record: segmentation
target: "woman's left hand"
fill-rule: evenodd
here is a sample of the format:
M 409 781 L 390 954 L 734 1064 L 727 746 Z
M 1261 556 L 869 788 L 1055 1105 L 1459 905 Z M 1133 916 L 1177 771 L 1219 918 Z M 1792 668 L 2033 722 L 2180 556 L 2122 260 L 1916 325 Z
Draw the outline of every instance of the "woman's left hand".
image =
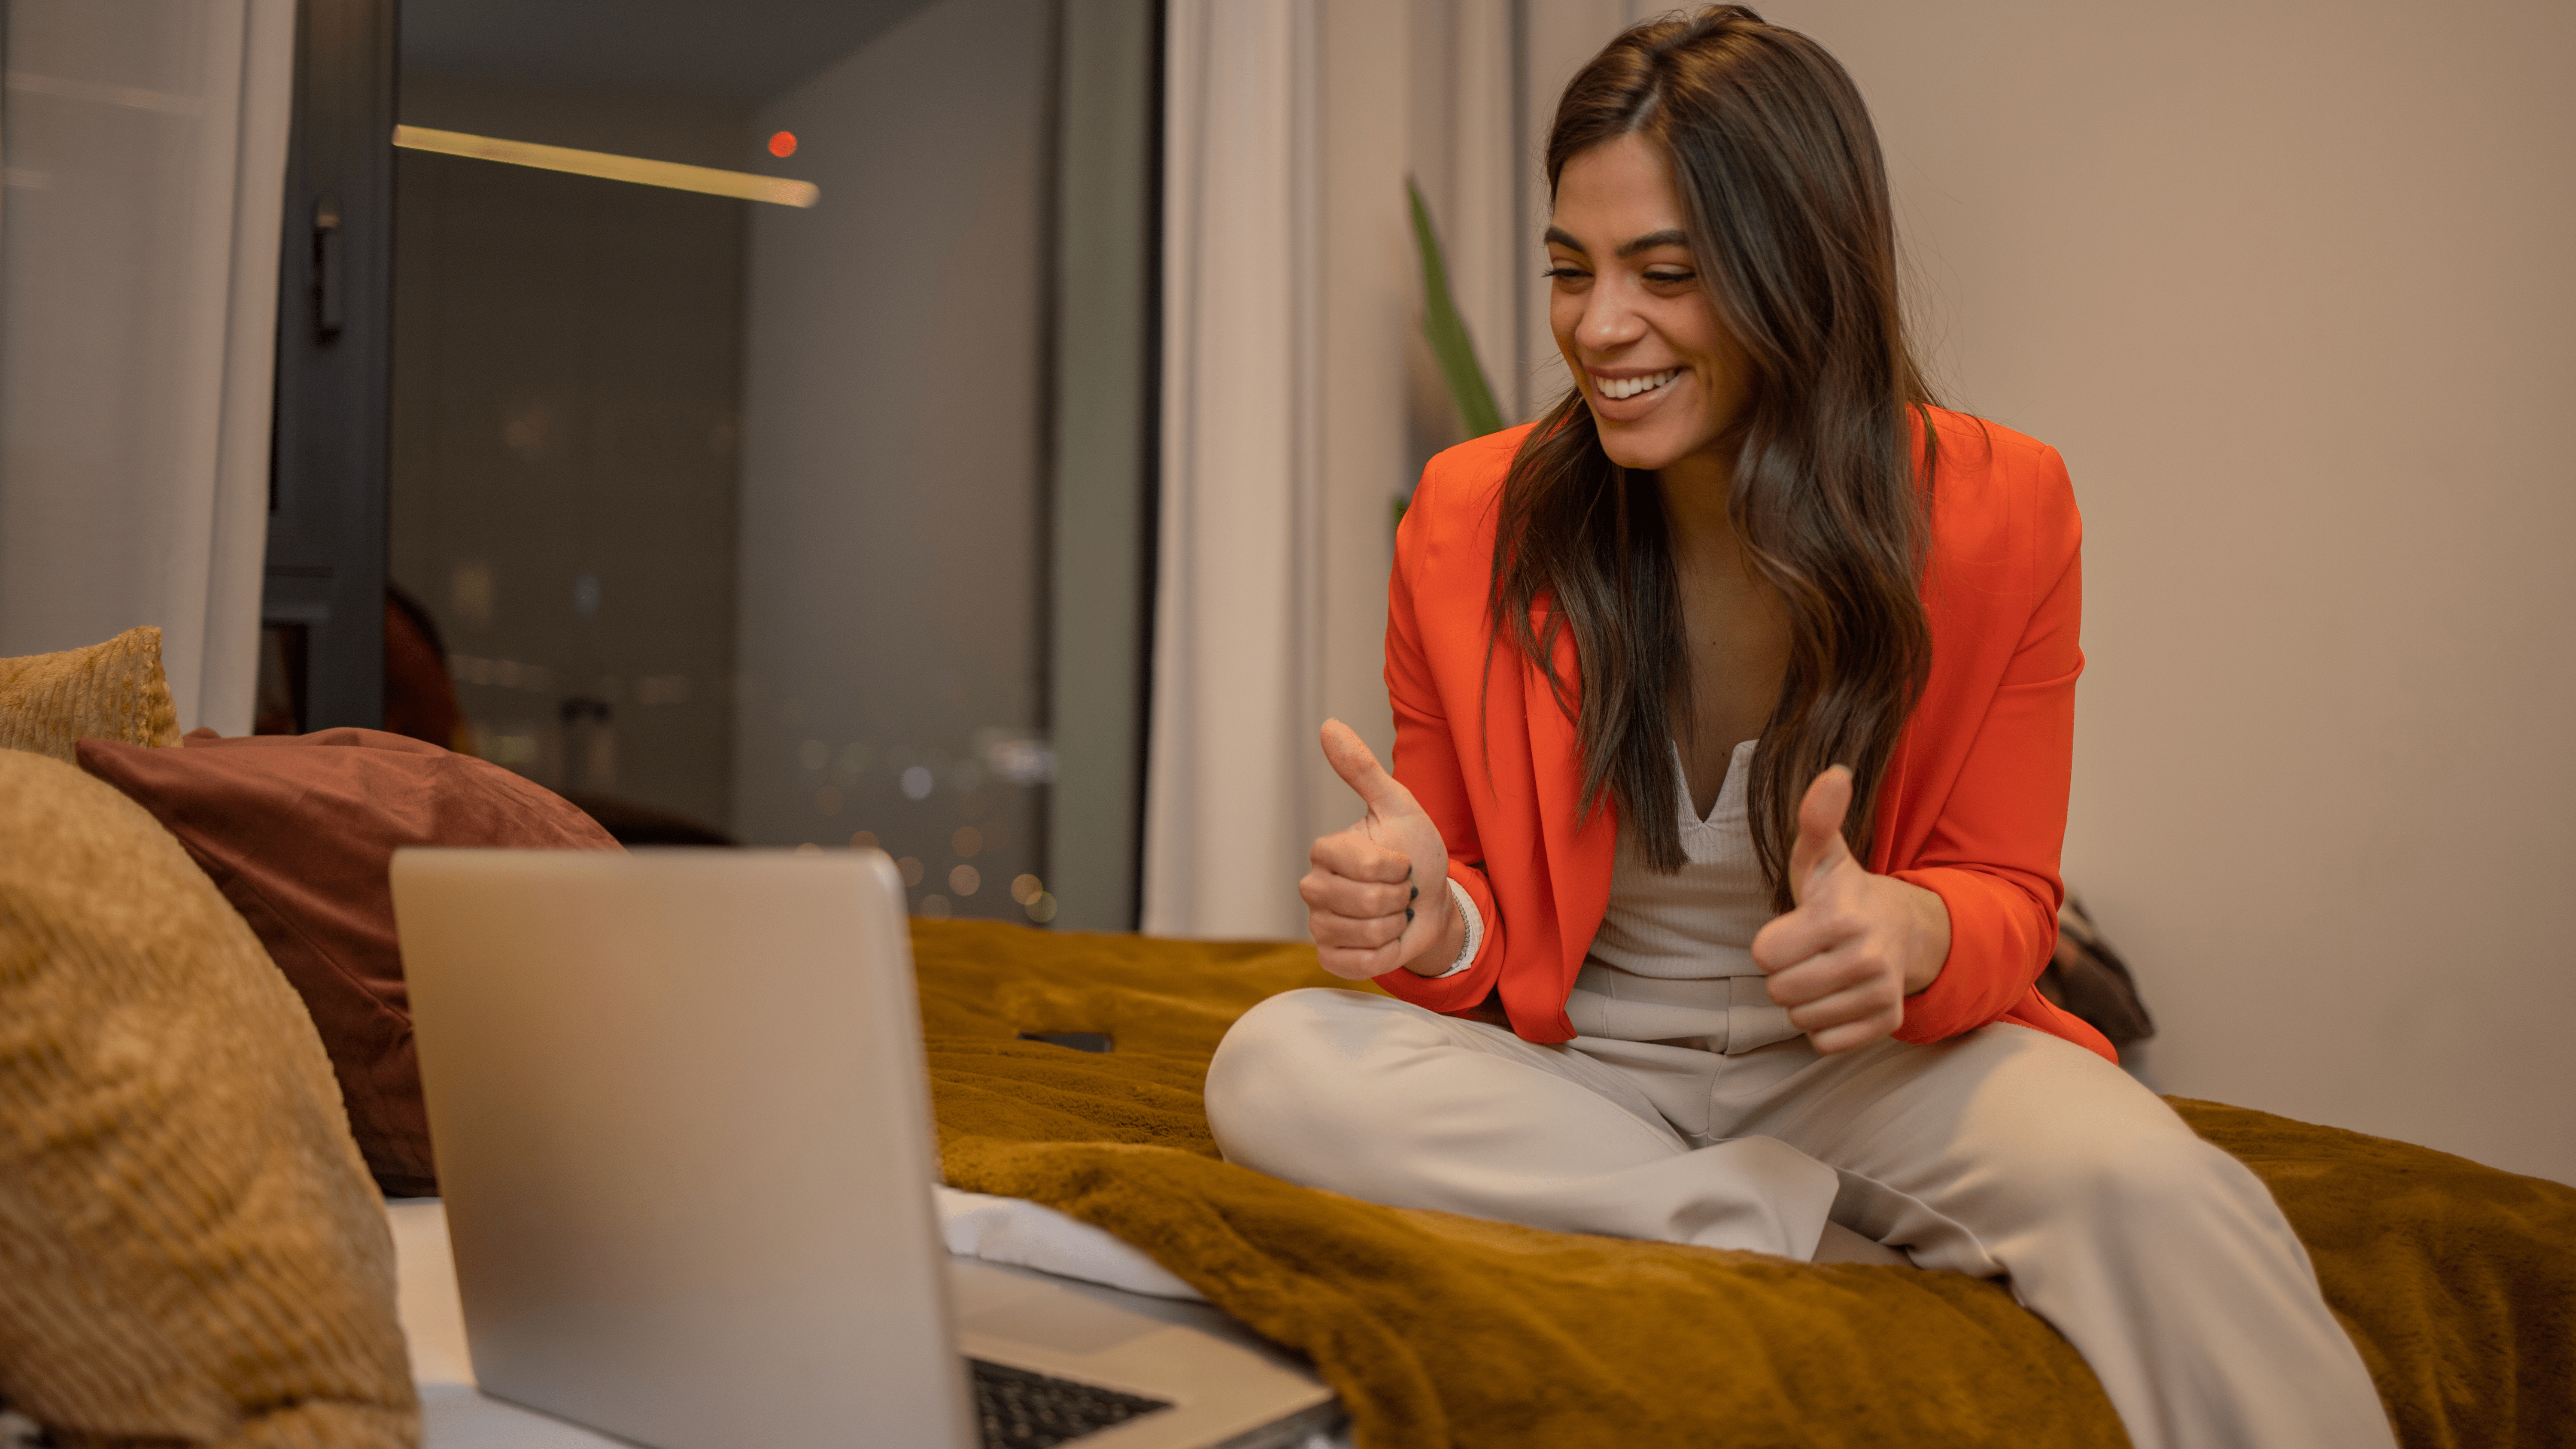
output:
M 1852 795 L 1852 773 L 1838 764 L 1818 775 L 1802 800 L 1788 871 L 1795 908 L 1771 920 L 1755 937 L 1751 955 L 1769 975 L 1768 992 L 1822 1054 L 1853 1050 L 1892 1032 L 1903 1022 L 1904 998 L 1925 988 L 1939 974 L 1951 943 L 1947 907 L 1936 893 L 1894 878 L 1872 874 L 1851 854 L 1841 832 Z

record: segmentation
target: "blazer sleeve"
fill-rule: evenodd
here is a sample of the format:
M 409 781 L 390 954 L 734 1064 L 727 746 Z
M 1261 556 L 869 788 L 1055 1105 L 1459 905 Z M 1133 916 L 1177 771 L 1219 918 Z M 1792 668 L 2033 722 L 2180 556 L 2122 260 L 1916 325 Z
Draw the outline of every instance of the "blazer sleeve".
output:
M 1951 919 L 1951 947 L 1942 970 L 1929 987 L 1908 1000 L 1898 1039 L 1919 1043 L 1943 1040 L 2000 1019 L 2025 1000 L 2052 955 L 2063 888 L 2059 868 L 2071 774 L 2075 689 L 2084 661 L 2078 642 L 2081 609 L 2080 520 L 2063 463 L 2053 450 L 2042 450 L 2027 560 L 2032 606 L 1931 830 L 1905 867 L 1889 873 L 1941 895 Z
M 1459 545 L 1444 531 L 1446 492 L 1436 459 L 1399 528 L 1389 594 L 1385 678 L 1396 730 L 1392 771 L 1438 825 L 1449 859 L 1448 874 L 1473 900 L 1483 927 L 1474 962 L 1459 974 L 1434 979 L 1401 966 L 1373 980 L 1392 995 L 1434 1011 L 1453 1012 L 1476 1007 L 1494 989 L 1504 958 L 1504 923 L 1483 865 L 1485 858 L 1459 747 L 1448 719 L 1415 593 L 1427 570 L 1462 562 L 1437 556 Z

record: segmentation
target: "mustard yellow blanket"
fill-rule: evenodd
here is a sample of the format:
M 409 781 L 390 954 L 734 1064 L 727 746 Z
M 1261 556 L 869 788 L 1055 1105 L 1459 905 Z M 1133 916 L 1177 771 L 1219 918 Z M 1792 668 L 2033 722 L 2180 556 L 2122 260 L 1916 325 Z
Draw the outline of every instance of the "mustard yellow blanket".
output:
M 2091 1373 L 2065 1342 L 1991 1282 L 1906 1268 L 1803 1264 L 1751 1254 L 1545 1232 L 1430 1212 L 1390 1209 L 1278 1181 L 1220 1161 L 1200 1109 L 1204 1066 L 1228 1023 L 1260 998 L 1299 986 L 1336 985 L 1303 945 L 1187 943 L 1041 932 L 985 923 L 922 923 L 913 934 L 945 1171 L 954 1187 L 1040 1201 L 1130 1241 L 1261 1334 L 1306 1354 L 1352 1412 L 1360 1449 L 1427 1446 L 2118 1445 L 2126 1439 Z M 2429 1150 L 2217 1104 L 2175 1101 L 2192 1127 L 2260 1173 L 2309 1247 L 2330 1301 L 2360 1346 L 2405 1445 L 2416 1446 L 2576 1445 L 2576 1191 Z M 1018 1039 L 1020 1033 L 1106 1032 L 1116 1049 L 1103 1056 Z

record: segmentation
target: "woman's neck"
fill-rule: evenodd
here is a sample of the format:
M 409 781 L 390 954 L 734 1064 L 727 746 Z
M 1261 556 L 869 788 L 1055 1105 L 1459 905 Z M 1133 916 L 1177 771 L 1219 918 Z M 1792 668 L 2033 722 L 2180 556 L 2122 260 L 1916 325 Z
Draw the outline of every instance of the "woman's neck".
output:
M 1790 645 L 1789 621 L 1779 595 L 1748 566 L 1727 514 L 1732 463 L 1693 456 L 1659 472 L 1682 616 L 1687 707 L 1676 710 L 1675 731 L 1696 817 L 1706 817 L 1725 778 L 1732 752 L 1737 743 L 1758 737 L 1775 707 Z
M 1739 552 L 1728 515 L 1733 460 L 1704 453 L 1686 456 L 1658 471 L 1658 481 L 1665 509 L 1676 567 L 1688 571 L 1718 561 L 1733 561 Z

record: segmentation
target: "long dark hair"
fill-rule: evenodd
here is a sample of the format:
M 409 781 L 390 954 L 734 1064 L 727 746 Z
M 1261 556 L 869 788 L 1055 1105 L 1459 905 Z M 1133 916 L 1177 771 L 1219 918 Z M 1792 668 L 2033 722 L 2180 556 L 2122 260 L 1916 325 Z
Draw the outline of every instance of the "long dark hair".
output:
M 1879 788 L 1897 737 L 1929 673 L 1931 638 L 1919 586 L 1926 563 L 1933 429 L 1923 416 L 1919 458 L 1909 440 L 1930 393 L 1905 340 L 1898 298 L 1893 227 L 1883 163 L 1866 108 L 1848 75 L 1820 46 L 1735 4 L 1636 26 L 1613 41 L 1567 85 L 1545 155 L 1551 194 L 1573 156 L 1633 132 L 1653 138 L 1670 157 L 1702 283 L 1752 365 L 1748 403 L 1729 441 L 1736 459 L 1727 515 L 1745 560 L 1784 599 L 1792 633 L 1788 665 L 1751 767 L 1750 828 L 1778 909 L 1790 906 L 1786 864 L 1805 787 L 1830 763 L 1852 766 L 1856 790 L 1844 830 L 1854 853 L 1866 860 Z M 1608 459 L 1581 390 L 1574 389 L 1530 432 L 1502 490 L 1494 559 L 1493 624 L 1547 674 L 1560 706 L 1574 710 L 1551 661 L 1560 631 L 1570 631 L 1581 669 L 1578 723 L 1587 811 L 1612 798 L 1659 871 L 1683 864 L 1672 730 L 1687 721 L 1690 693 L 1678 584 L 1656 475 L 1629 472 Z

